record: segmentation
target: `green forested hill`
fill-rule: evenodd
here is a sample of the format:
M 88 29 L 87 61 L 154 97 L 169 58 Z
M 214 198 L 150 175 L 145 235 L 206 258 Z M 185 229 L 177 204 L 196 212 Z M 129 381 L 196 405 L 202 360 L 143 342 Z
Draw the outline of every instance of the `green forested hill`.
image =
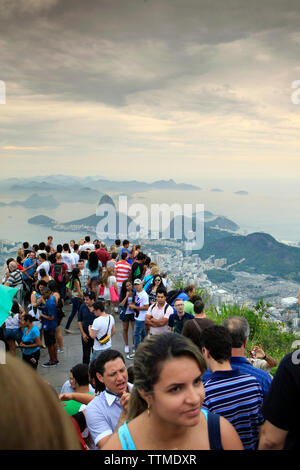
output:
M 203 260 L 214 254 L 218 258 L 226 257 L 228 264 L 233 264 L 245 258 L 243 262 L 234 266 L 233 269 L 236 270 L 258 273 L 263 273 L 281 277 L 292 280 L 300 281 L 300 249 L 277 242 L 271 235 L 264 233 L 253 233 L 247 236 L 237 235 L 227 235 L 217 240 L 211 238 L 207 232 L 203 248 L 197 252 Z

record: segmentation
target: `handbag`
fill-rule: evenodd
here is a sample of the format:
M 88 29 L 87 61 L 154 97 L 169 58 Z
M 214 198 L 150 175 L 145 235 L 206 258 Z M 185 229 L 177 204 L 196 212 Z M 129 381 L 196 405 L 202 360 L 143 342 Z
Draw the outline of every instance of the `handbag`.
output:
M 110 339 L 110 334 L 108 332 L 110 324 L 110 323 L 111 318 L 109 314 L 109 318 L 108 327 L 105 335 L 104 335 L 100 338 L 98 339 L 97 337 L 98 342 L 103 345 L 104 344 L 108 343 Z
M 113 286 L 109 287 L 111 301 L 114 302 L 119 302 L 119 295 L 117 290 L 115 286 Z
M 103 298 L 104 296 L 104 292 L 105 288 L 104 284 L 100 284 L 99 288 L 98 297 L 99 297 Z

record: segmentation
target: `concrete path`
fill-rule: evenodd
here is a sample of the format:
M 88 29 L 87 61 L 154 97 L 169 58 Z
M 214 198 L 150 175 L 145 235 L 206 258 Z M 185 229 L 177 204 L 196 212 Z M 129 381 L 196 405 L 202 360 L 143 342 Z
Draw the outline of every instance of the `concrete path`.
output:
M 82 362 L 82 352 L 81 337 L 77 322 L 77 315 L 73 320 L 70 328 L 75 334 L 67 334 L 63 331 L 71 310 L 71 305 L 66 305 L 65 310 L 66 314 L 61 323 L 61 330 L 63 335 L 64 349 L 64 353 L 58 354 L 59 363 L 56 367 L 50 368 L 41 367 L 43 363 L 49 360 L 48 352 L 47 349 L 41 349 L 41 354 L 38 367 L 38 374 L 50 383 L 57 393 L 60 393 L 61 387 L 69 377 L 70 369 L 75 365 Z M 124 343 L 122 335 L 122 323 L 119 318 L 118 313 L 115 317 L 116 327 L 116 333 L 112 339 L 112 348 L 121 352 L 126 362 L 127 367 L 133 364 L 133 360 L 128 360 L 124 351 Z M 131 342 L 131 332 L 128 340 Z

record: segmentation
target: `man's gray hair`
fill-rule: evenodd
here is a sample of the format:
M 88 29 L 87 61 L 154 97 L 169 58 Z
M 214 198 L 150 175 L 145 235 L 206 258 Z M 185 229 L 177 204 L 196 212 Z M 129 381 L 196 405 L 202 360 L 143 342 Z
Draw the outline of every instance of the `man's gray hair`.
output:
M 9 264 L 9 269 L 12 270 L 12 271 L 17 270 L 17 263 L 15 261 L 11 261 Z
M 246 318 L 237 316 L 233 316 L 228 318 L 223 321 L 223 326 L 228 329 L 231 336 L 232 342 L 232 348 L 239 348 L 243 346 L 246 340 L 250 334 L 250 327 L 248 322 Z
M 50 294 L 51 292 L 51 290 L 46 286 L 42 286 L 40 290 L 42 294 L 45 293 Z

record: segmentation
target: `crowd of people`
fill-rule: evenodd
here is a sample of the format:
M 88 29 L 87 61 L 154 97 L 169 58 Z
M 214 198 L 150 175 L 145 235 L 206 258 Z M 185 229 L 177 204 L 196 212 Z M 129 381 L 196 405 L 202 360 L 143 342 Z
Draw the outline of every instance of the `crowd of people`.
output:
M 11 420 L 17 420 L 18 402 L 11 405 L 5 425 L 0 432 L 0 447 L 11 449 L 96 449 L 107 450 L 164 449 L 223 450 L 296 449 L 300 438 L 297 423 L 300 416 L 297 395 L 300 391 L 300 364 L 292 353 L 283 358 L 273 379 L 270 369 L 278 364 L 259 346 L 251 345 L 252 358 L 247 357 L 250 328 L 246 318 L 234 316 L 227 318 L 221 325 L 206 317 L 205 306 L 194 285 L 187 285 L 183 290 L 170 287 L 167 274 L 143 252 L 141 245 L 131 245 L 128 240 L 116 240 L 108 249 L 105 243 L 87 236 L 83 239 L 53 246 L 53 239 L 50 235 L 47 241 L 31 246 L 25 241 L 15 257 L 7 259 L 2 284 L 17 289 L 10 314 L 0 329 L 1 339 L 5 342 L 9 358 L 5 366 L 0 366 L 0 388 L 6 398 L 2 401 L 0 413 L 8 401 L 18 399 L 17 386 L 26 392 L 29 386 L 35 387 L 36 404 L 35 413 L 28 411 L 30 419 L 49 405 L 49 411 L 42 413 L 49 422 L 49 437 L 46 430 L 39 437 L 39 425 L 32 422 L 31 439 L 22 427 L 11 439 L 6 439 Z M 65 346 L 61 326 L 68 302 L 72 307 L 64 328 L 65 335 L 73 335 L 72 322 L 77 322 L 81 338 L 82 362 L 73 366 L 68 380 L 63 384 L 59 397 L 38 374 L 41 347 L 48 349 L 49 359 L 40 366 L 47 368 L 57 367 Z M 122 332 L 123 352 L 114 348 L 113 339 L 119 324 Z M 60 427 L 61 441 L 51 439 L 50 432 L 54 417 Z M 48 404 L 43 404 L 41 395 L 47 387 Z M 13 367 L 20 371 L 17 382 L 12 377 Z M 17 357 L 17 347 L 21 350 L 23 365 Z

